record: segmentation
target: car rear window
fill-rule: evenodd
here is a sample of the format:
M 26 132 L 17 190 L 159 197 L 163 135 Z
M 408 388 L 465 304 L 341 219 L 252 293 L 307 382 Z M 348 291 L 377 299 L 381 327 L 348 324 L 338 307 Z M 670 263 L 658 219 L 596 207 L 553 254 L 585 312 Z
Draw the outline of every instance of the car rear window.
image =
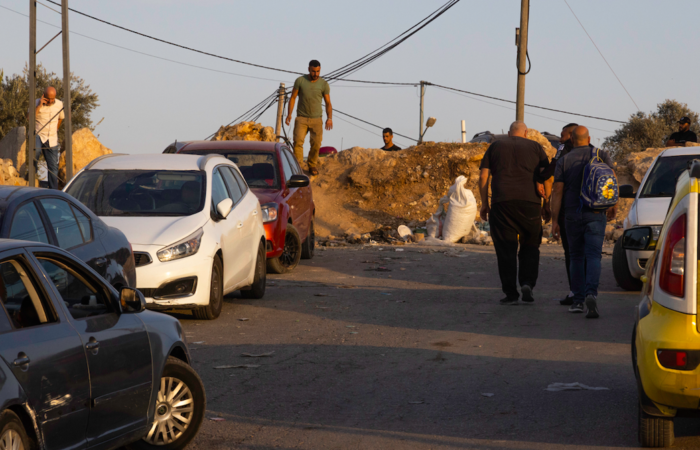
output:
M 674 195 L 677 178 L 682 172 L 688 168 L 689 162 L 698 159 L 698 155 L 685 155 L 681 156 L 659 157 L 651 170 L 640 195 L 641 198 L 662 197 L 671 197 Z
M 228 159 L 237 165 L 241 173 L 245 179 L 249 187 L 254 188 L 265 188 L 280 189 L 279 171 L 278 167 L 276 154 L 272 152 L 236 152 L 234 153 L 229 153 L 225 155 Z
M 205 173 L 201 171 L 104 170 L 91 170 L 81 173 L 66 191 L 99 216 L 189 216 L 202 210 L 206 194 Z

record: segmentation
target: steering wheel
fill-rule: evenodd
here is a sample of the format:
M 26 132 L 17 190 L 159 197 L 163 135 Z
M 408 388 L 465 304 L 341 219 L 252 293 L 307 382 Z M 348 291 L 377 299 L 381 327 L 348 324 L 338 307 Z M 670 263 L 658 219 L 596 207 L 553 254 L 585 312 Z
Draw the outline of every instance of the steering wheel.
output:
M 142 207 L 142 203 L 144 202 L 150 203 L 150 210 L 156 210 L 156 205 L 155 200 L 152 195 L 143 189 L 140 189 L 133 192 L 129 195 L 129 199 L 133 200 L 138 206 L 140 210 L 149 210 Z

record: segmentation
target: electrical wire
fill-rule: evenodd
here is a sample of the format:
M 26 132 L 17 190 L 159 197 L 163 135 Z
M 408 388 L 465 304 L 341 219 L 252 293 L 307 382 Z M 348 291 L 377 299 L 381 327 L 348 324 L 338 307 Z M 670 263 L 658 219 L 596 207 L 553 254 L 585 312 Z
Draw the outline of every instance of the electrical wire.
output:
M 254 106 L 250 109 L 239 116 L 224 126 L 225 127 L 229 126 L 252 113 L 265 105 L 270 99 L 274 95 L 278 95 L 276 90 L 275 93 L 267 97 L 259 103 Z M 219 130 L 211 134 L 202 140 L 208 140 L 214 136 Z
M 334 108 L 334 113 L 342 114 L 343 115 L 364 123 L 380 129 L 381 129 L 385 128 L 359 118 L 343 112 L 339 110 Z M 417 142 L 419 140 L 394 132 L 394 134 L 411 140 Z
M 563 0 L 569 9 L 576 19 L 579 24 L 590 40 L 600 55 L 615 77 L 639 112 L 640 109 L 633 98 L 613 69 L 598 47 L 577 16 L 574 11 L 569 4 L 567 0 Z

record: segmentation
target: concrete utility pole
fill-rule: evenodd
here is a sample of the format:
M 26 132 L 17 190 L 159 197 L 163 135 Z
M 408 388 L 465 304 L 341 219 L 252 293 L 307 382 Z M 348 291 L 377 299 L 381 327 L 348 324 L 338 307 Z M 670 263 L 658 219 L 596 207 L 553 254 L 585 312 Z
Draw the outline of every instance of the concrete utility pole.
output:
M 35 173 L 34 162 L 36 141 L 35 137 L 36 97 L 36 38 L 37 8 L 35 0 L 29 0 L 30 5 L 29 48 L 29 60 L 28 83 L 29 94 L 28 111 L 27 141 L 26 148 L 26 156 L 25 160 L 28 180 L 28 186 L 35 187 Z
M 426 81 L 420 81 L 420 118 L 419 135 L 419 139 L 418 144 L 422 144 L 424 131 L 423 132 L 424 122 L 424 100 Z
M 65 134 L 64 146 L 65 154 L 65 168 L 66 184 L 73 176 L 72 139 L 71 91 L 69 36 L 69 21 L 68 0 L 62 0 L 62 26 L 63 68 L 64 112 L 65 118 L 63 122 Z
M 461 122 L 461 129 L 462 139 L 462 143 L 467 143 L 466 136 L 466 122 L 467 121 L 463 120 Z
M 521 0 L 521 18 L 519 30 L 516 30 L 516 44 L 518 47 L 518 57 L 517 61 L 518 73 L 517 89 L 516 112 L 516 120 L 524 121 L 525 84 L 527 65 L 528 24 L 529 22 L 529 0 Z
M 282 123 L 284 111 L 285 96 L 286 94 L 285 83 L 280 83 L 278 98 L 278 105 L 276 127 L 275 132 L 278 142 L 281 138 L 282 130 Z

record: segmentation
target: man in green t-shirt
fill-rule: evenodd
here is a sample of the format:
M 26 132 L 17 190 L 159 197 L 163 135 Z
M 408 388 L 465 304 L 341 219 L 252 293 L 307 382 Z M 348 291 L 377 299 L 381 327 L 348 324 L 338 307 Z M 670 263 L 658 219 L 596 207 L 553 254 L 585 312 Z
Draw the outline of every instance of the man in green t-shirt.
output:
M 317 167 L 319 159 L 319 150 L 321 146 L 323 134 L 323 117 L 321 99 L 325 100 L 327 119 L 325 126 L 326 130 L 332 130 L 333 125 L 332 116 L 332 107 L 330 97 L 330 86 L 320 75 L 320 61 L 312 60 L 309 64 L 309 75 L 305 75 L 296 79 L 290 100 L 286 124 L 290 125 L 293 111 L 297 96 L 299 96 L 299 101 L 293 134 L 294 154 L 301 166 L 303 162 L 303 146 L 306 134 L 310 132 L 310 141 L 311 147 L 307 162 L 310 175 L 318 175 Z

